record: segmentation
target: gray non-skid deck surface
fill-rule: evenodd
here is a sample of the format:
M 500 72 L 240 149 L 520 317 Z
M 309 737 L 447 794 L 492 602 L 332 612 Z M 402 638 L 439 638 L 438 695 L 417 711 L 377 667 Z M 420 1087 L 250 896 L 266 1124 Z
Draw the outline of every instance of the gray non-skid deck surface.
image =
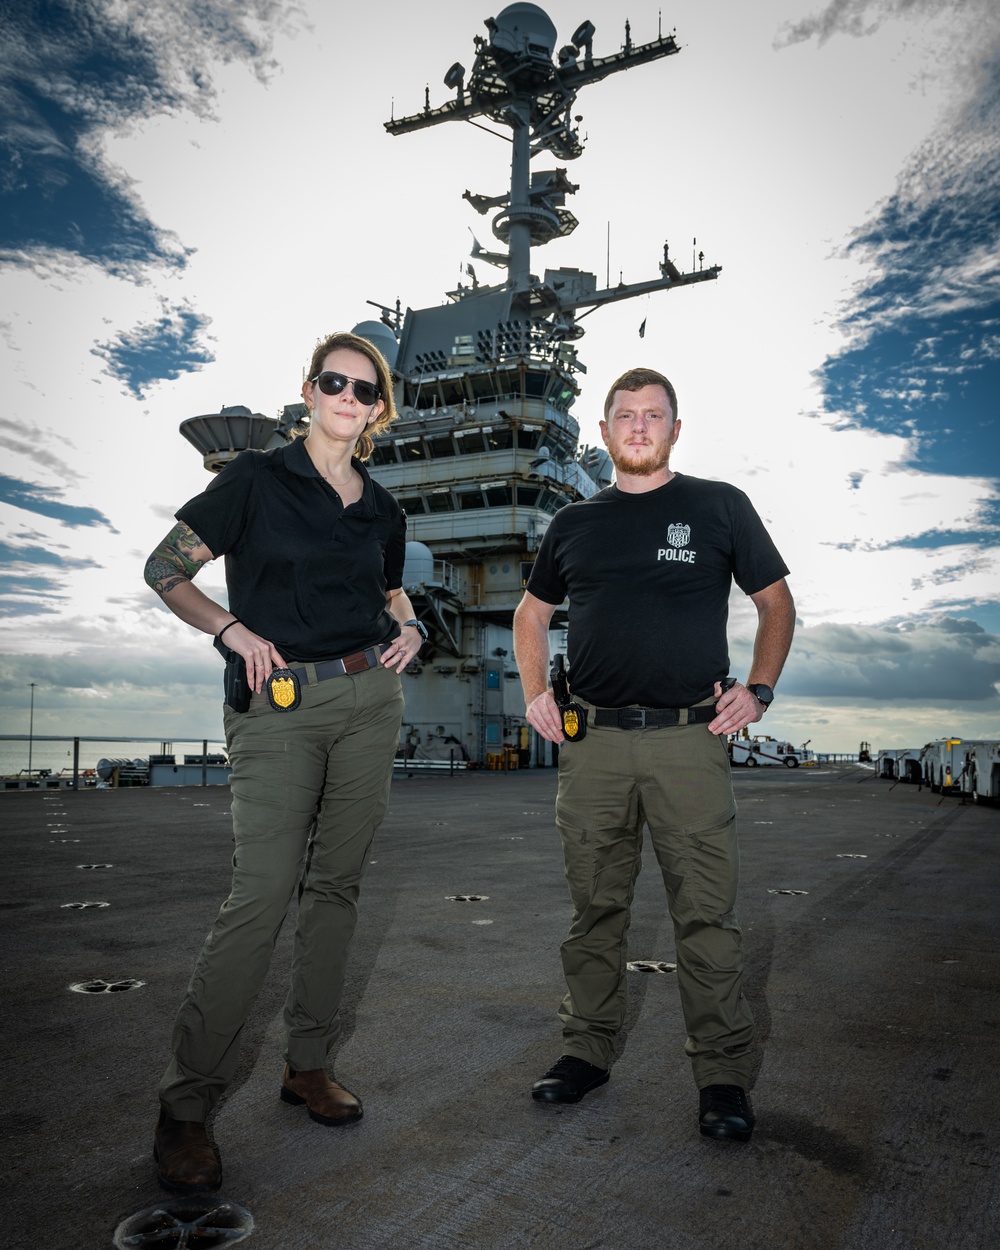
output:
M 637 1250 L 849 1250 L 993 1248 L 998 1238 L 997 1062 L 1000 1027 L 1000 813 L 875 779 L 869 770 L 842 768 L 739 771 L 747 990 L 760 1025 L 760 1057 L 754 1097 L 760 1123 L 749 1147 L 701 1140 L 673 975 L 631 974 L 628 1040 L 610 1083 L 573 1108 L 536 1105 L 528 1086 L 559 1055 L 560 944 L 569 910 L 551 811 L 556 777 L 550 772 L 400 779 L 371 858 L 346 993 L 345 1032 L 335 1072 L 366 1101 L 362 1125 L 327 1130 L 279 1100 L 280 1011 L 289 958 L 289 922 L 245 1035 L 241 1074 L 213 1125 L 224 1163 L 223 1194 L 251 1208 L 258 1225 L 248 1244 L 262 1250 L 453 1250 L 518 1247 Z M 108 1247 L 118 1221 L 161 1200 L 149 1156 L 157 1077 L 165 1062 L 171 1022 L 199 946 L 227 889 L 231 831 L 226 788 L 0 795 L 6 877 L 2 915 L 7 1057 L 3 1073 L 5 1247 Z M 630 957 L 671 961 L 673 945 L 656 864 L 648 852 L 634 910 Z M 66 987 L 91 977 L 143 979 L 144 988 L 120 994 L 79 995 Z M 63 902 L 108 900 L 105 910 L 68 911 Z M 490 896 L 477 904 L 445 901 L 464 892 Z

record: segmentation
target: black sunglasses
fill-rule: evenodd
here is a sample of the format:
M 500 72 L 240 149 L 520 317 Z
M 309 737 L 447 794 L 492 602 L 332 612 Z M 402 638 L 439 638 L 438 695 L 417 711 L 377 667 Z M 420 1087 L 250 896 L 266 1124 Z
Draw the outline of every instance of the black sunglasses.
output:
M 310 379 L 310 383 L 316 383 L 324 394 L 331 396 L 337 395 L 344 391 L 348 383 L 352 384 L 355 397 L 359 403 L 366 406 L 375 404 L 380 397 L 381 392 L 376 384 L 366 381 L 353 378 L 338 372 L 325 371 Z

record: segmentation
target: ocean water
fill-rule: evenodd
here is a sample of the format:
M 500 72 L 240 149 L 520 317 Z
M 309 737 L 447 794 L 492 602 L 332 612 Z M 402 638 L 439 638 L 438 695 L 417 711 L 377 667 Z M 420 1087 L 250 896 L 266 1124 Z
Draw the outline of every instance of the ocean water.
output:
M 150 754 L 174 754 L 177 763 L 182 763 L 184 755 L 201 755 L 203 740 L 166 742 L 97 740 L 80 742 L 79 757 L 79 770 L 94 769 L 99 759 L 148 759 Z M 63 771 L 72 776 L 73 762 L 73 741 L 40 741 L 36 739 L 31 746 L 31 770 L 50 769 L 54 776 Z M 27 738 L 22 741 L 0 740 L 0 776 L 12 776 L 28 768 L 29 744 Z M 218 754 L 224 750 L 224 742 L 209 740 L 208 747 L 209 754 Z

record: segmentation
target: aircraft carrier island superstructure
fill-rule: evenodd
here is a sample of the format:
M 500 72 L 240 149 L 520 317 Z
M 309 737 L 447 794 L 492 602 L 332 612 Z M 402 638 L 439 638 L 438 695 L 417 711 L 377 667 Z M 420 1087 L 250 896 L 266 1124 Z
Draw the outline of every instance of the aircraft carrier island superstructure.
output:
M 673 35 L 634 45 L 628 22 L 621 50 L 604 58 L 592 55 L 594 26 L 585 22 L 558 52 L 556 29 L 541 7 L 516 2 L 485 22 L 488 37 L 476 37 L 472 73 L 456 62 L 444 77 L 454 97 L 433 109 L 427 92 L 422 112 L 385 123 L 395 136 L 452 120 L 483 119 L 511 133 L 510 189 L 495 196 L 464 192 L 473 210 L 489 216 L 499 251 L 484 249 L 474 237 L 472 259 L 504 271 L 502 281 L 484 285 L 469 263 L 469 283 L 447 293 L 449 303 L 418 310 L 382 307 L 380 320 L 362 322 L 353 329 L 380 347 L 394 372 L 399 419 L 377 443 L 368 467 L 395 494 L 409 518 L 404 586 L 430 637 L 404 675 L 406 705 L 400 751 L 410 759 L 499 764 L 547 762 L 549 745 L 528 730 L 512 648 L 512 618 L 541 538 L 555 511 L 608 485 L 613 473 L 604 448 L 579 447 L 579 425 L 571 412 L 585 368 L 574 345 L 584 334 L 583 317 L 607 303 L 716 278 L 719 266 L 680 272 L 664 244 L 658 278 L 600 289 L 595 274 L 570 267 L 531 273 L 531 250 L 572 232 L 578 224 L 565 202 L 577 190 L 563 167 L 530 169 L 535 156 L 568 163 L 584 151 L 572 105 L 580 88 L 616 72 L 679 52 Z M 201 452 L 213 472 L 246 447 L 273 447 L 307 429 L 304 405 L 292 404 L 276 421 L 237 407 L 182 422 L 181 431 Z

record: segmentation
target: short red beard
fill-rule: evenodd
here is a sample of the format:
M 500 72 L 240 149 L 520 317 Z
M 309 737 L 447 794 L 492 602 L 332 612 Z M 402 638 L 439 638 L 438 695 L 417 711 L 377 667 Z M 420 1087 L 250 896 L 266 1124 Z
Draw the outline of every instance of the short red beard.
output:
M 659 456 L 640 461 L 627 459 L 619 452 L 608 446 L 607 450 L 617 473 L 641 477 L 652 476 L 668 466 L 673 445 L 667 445 Z

